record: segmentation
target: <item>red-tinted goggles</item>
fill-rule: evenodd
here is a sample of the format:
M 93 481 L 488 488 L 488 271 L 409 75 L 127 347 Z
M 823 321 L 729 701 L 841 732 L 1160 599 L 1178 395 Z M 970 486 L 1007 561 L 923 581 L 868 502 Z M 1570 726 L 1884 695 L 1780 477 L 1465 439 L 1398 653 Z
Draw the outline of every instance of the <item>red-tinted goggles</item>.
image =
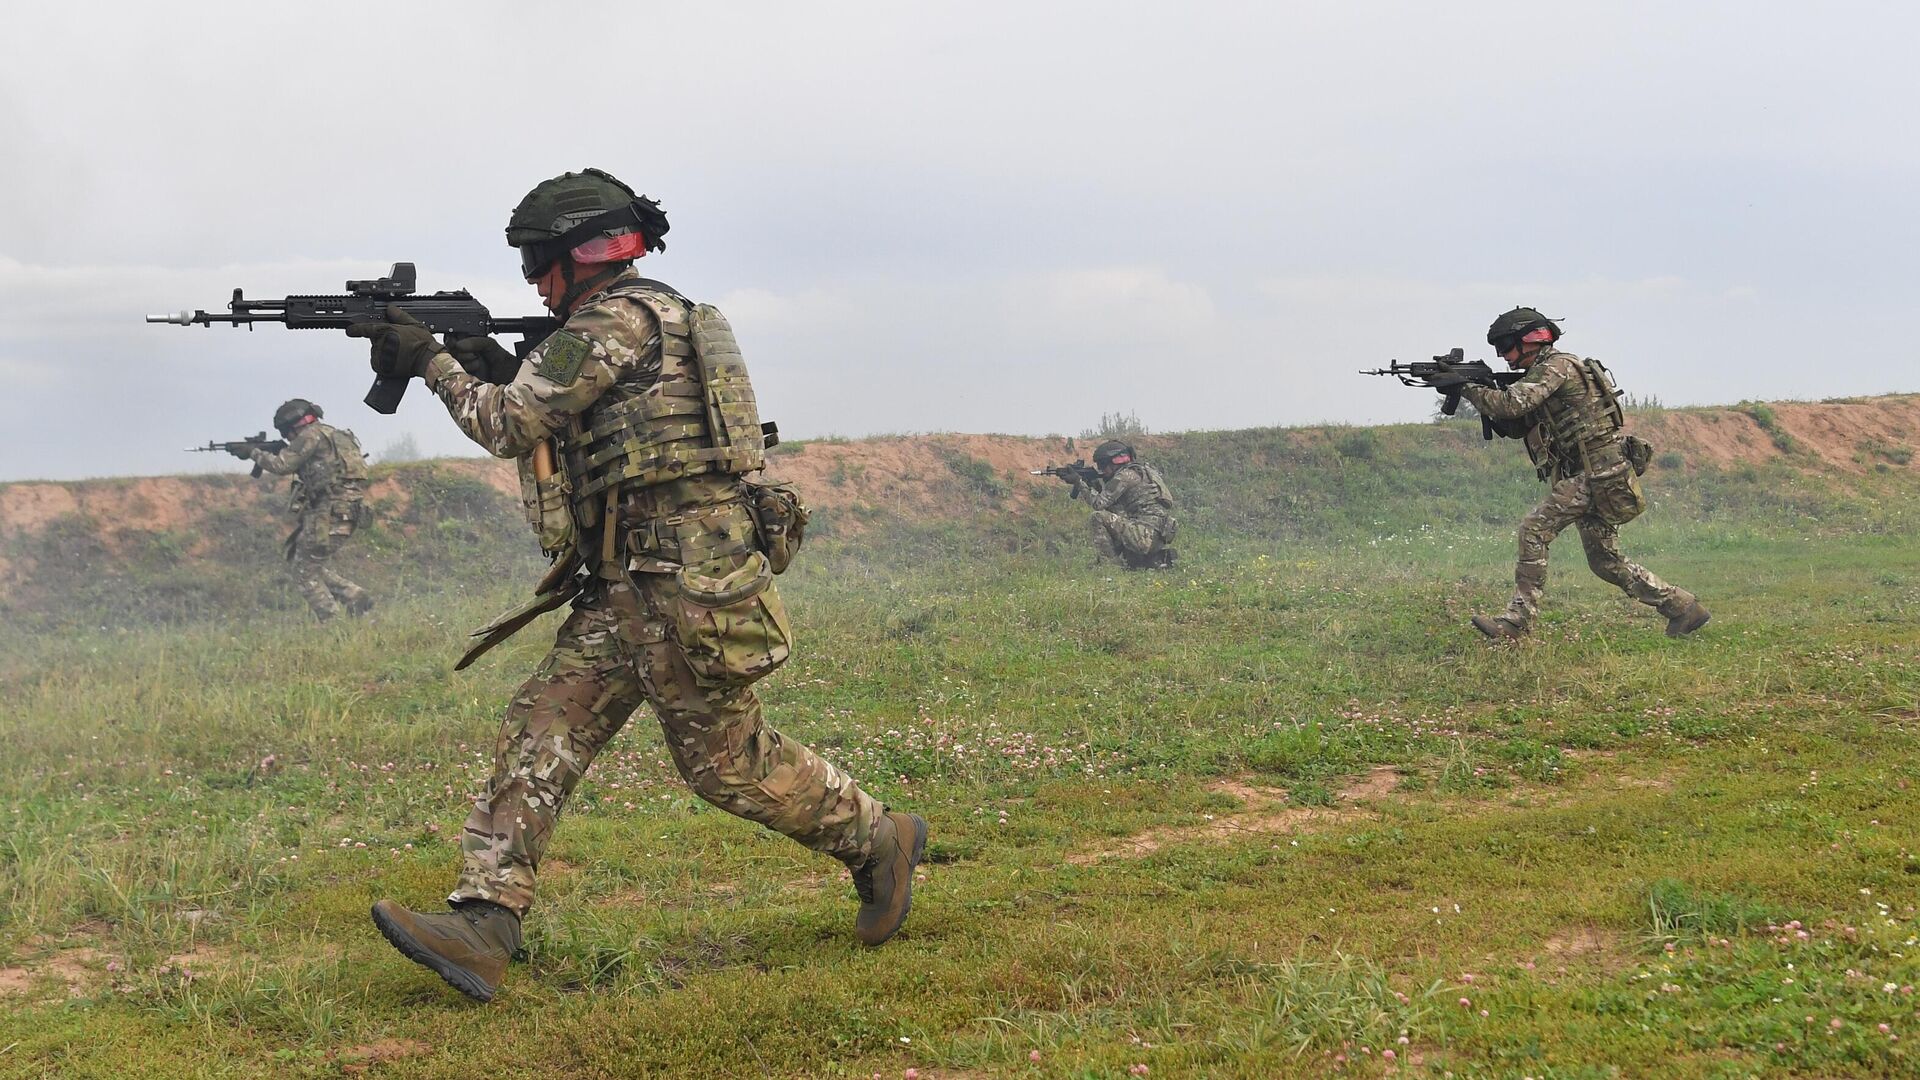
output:
M 565 251 L 578 263 L 588 265 L 631 260 L 644 257 L 649 249 L 644 234 L 635 231 L 612 237 L 602 236 L 594 237 Z M 561 249 L 542 244 L 520 247 L 524 280 L 532 281 L 545 274 L 557 259 Z

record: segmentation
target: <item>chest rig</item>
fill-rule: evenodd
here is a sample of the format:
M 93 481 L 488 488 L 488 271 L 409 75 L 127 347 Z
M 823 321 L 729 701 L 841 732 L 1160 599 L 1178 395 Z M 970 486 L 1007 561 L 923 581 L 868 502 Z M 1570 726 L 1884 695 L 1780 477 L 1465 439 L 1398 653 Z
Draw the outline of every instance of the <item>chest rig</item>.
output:
M 355 436 L 350 432 L 316 422 L 304 428 L 295 436 L 296 440 L 310 440 L 324 444 L 294 476 L 290 489 L 289 512 L 298 513 L 310 506 L 318 506 L 336 499 L 357 499 L 363 497 L 368 474 L 365 457 Z
M 1116 481 L 1121 474 L 1130 472 L 1138 481 L 1119 500 L 1108 506 L 1108 510 L 1126 517 L 1150 520 L 1171 521 L 1172 501 L 1164 480 L 1156 468 L 1143 462 L 1135 461 L 1122 466 L 1115 476 Z
M 1164 479 L 1154 466 L 1141 462 L 1133 462 L 1130 467 L 1140 470 L 1147 482 L 1146 488 L 1142 492 L 1141 504 L 1138 509 L 1149 513 L 1170 514 L 1173 504 Z
M 322 436 L 328 443 L 338 464 L 334 480 L 357 489 L 363 487 L 368 478 L 368 469 L 362 448 L 353 432 L 326 426 L 322 431 Z
M 1592 476 L 1614 470 L 1624 462 L 1619 434 L 1625 422 L 1617 388 L 1606 368 L 1598 361 L 1555 351 L 1544 358 L 1570 362 L 1575 374 L 1533 414 L 1537 421 L 1525 439 L 1527 450 L 1543 478 L 1560 478 L 1583 474 Z
M 711 305 L 695 304 L 657 282 L 642 280 L 617 284 L 602 301 L 641 304 L 653 315 L 659 330 L 660 369 L 650 382 L 615 383 L 556 440 L 574 541 L 589 564 L 612 570 L 629 553 L 683 565 L 751 549 L 751 521 L 736 476 L 764 467 L 764 442 L 754 394 L 738 344 L 725 317 Z

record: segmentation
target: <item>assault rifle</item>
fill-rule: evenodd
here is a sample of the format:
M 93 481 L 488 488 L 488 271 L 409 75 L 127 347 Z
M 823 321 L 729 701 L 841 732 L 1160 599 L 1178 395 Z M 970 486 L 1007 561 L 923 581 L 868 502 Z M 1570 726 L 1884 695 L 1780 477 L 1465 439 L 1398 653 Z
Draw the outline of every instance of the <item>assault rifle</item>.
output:
M 278 323 L 293 329 L 343 329 L 355 323 L 385 321 L 386 306 L 394 303 L 446 340 L 482 335 L 521 334 L 515 354 L 522 357 L 561 326 L 560 320 L 547 316 L 496 318 L 465 289 L 421 295 L 415 292 L 416 272 L 413 262 L 398 262 L 386 277 L 345 282 L 346 295 L 291 295 L 279 300 L 247 300 L 241 288 L 235 288 L 226 314 L 196 311 L 146 317 L 146 322 L 185 325 L 235 324 Z M 378 413 L 393 414 L 404 395 L 409 379 L 378 376 L 363 401 Z
M 218 442 L 210 441 L 204 446 L 186 448 L 186 452 L 226 452 L 238 457 L 250 450 L 263 450 L 273 453 L 280 453 L 288 446 L 284 440 L 269 438 L 263 430 L 255 436 L 227 442 Z M 256 462 L 251 471 L 251 476 L 257 478 L 262 475 L 262 466 Z
M 1362 370 L 1361 374 L 1393 376 L 1408 386 L 1422 386 L 1437 390 L 1445 396 L 1440 409 L 1443 415 L 1452 416 L 1457 412 L 1464 387 L 1471 385 L 1502 389 L 1520 379 L 1525 373 L 1521 371 L 1494 371 L 1484 360 L 1465 361 L 1462 348 L 1454 348 L 1449 353 L 1433 357 L 1430 362 L 1411 362 L 1404 364 L 1393 360 L 1386 369 Z M 1502 427 L 1483 415 L 1481 419 L 1484 440 L 1492 440 L 1496 433 L 1506 435 Z
M 1090 486 L 1099 481 L 1100 475 L 1096 467 L 1086 464 L 1085 459 L 1078 459 L 1072 463 L 1065 465 L 1050 465 L 1040 469 L 1030 470 L 1030 475 L 1041 475 L 1058 477 L 1067 482 L 1076 482 Z

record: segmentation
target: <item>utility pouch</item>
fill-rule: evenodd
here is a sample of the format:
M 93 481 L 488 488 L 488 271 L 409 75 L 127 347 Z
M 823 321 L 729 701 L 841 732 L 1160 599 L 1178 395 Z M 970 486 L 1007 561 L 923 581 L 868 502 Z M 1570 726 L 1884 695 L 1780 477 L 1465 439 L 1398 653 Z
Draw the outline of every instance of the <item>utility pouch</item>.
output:
M 329 535 L 341 539 L 348 537 L 359 527 L 364 508 L 364 503 L 347 500 L 340 500 L 332 503 L 329 508 Z
M 762 550 L 766 555 L 773 574 L 783 573 L 803 543 L 806 527 L 810 519 L 810 511 L 792 484 L 752 481 L 743 479 L 748 508 L 754 522 Z
M 698 681 L 709 686 L 744 686 L 770 673 L 790 658 L 793 633 L 788 614 L 774 584 L 770 561 L 759 551 L 721 557 L 676 571 L 668 604 L 672 636 Z
M 520 459 L 518 468 L 523 509 L 528 522 L 535 532 L 542 551 L 550 555 L 572 550 L 576 533 L 564 471 L 556 468 L 544 478 L 539 477 L 529 455 Z
M 1653 455 L 1653 449 L 1649 443 L 1633 435 L 1628 435 L 1623 438 L 1622 455 L 1632 466 L 1633 473 L 1637 476 L 1645 474 Z
M 1640 515 L 1648 506 L 1631 462 L 1623 460 L 1617 464 L 1589 477 L 1588 481 L 1593 513 L 1609 524 L 1616 526 L 1623 525 Z

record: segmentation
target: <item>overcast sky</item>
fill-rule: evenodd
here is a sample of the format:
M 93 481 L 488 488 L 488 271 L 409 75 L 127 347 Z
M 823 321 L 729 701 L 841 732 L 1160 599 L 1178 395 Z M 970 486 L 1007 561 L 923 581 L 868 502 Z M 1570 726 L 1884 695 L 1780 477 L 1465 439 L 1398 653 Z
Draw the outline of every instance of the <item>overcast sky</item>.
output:
M 1920 142 L 1912 138 L 1920 5 L 1419 3 L 365 4 L 305 4 L 8 4 L 0 67 L 0 481 L 240 467 L 181 447 L 258 431 L 285 397 L 310 396 L 375 452 L 409 432 L 427 453 L 476 453 L 419 385 L 391 419 L 359 404 L 369 378 L 364 345 L 328 331 L 145 326 L 143 314 L 223 306 L 236 285 L 253 297 L 329 291 L 411 259 L 426 290 L 468 287 L 500 315 L 540 312 L 501 233 L 510 208 L 539 179 L 596 164 L 664 202 L 673 223 L 668 248 L 642 269 L 726 310 L 746 351 L 764 412 L 792 437 L 933 431 L 1075 433 L 1112 411 L 1134 411 L 1154 430 L 1425 419 L 1433 397 L 1354 370 L 1462 346 L 1484 358 L 1486 323 L 1519 302 L 1565 318 L 1566 347 L 1608 360 L 1626 390 L 1676 404 L 1920 390 L 1920 367 L 1906 332 L 1920 294 Z

